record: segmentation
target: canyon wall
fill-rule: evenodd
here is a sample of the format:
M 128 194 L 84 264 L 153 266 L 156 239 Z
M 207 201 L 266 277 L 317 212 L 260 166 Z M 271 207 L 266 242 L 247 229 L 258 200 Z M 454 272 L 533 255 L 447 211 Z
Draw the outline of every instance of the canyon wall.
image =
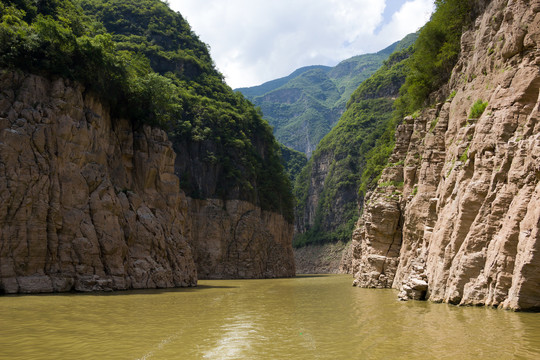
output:
M 329 243 L 321 245 L 308 245 L 300 248 L 294 249 L 295 265 L 297 274 L 331 274 L 348 273 L 346 268 L 341 267 L 342 263 L 348 263 L 342 259 L 347 256 L 350 249 L 350 243 L 345 243 L 340 241 L 335 243 Z
M 486 305 L 518 310 L 540 308 L 540 126 L 539 99 L 540 77 L 540 1 L 493 0 L 471 28 L 462 35 L 460 58 L 443 93 L 450 95 L 446 101 L 424 111 L 416 117 L 406 117 L 396 132 L 396 146 L 376 190 L 366 197 L 364 210 L 353 236 L 353 254 L 352 267 L 355 278 L 354 284 L 363 287 L 392 287 L 400 290 L 400 298 L 424 299 L 463 305 Z M 471 116 L 472 105 L 479 100 L 488 103 L 480 117 Z
M 50 81 L 42 77 L 10 72 L 1 72 L 0 80 L 0 292 L 11 293 L 112 290 L 138 288 L 158 288 L 196 285 L 196 271 L 187 237 L 189 231 L 187 200 L 179 190 L 179 180 L 174 174 L 174 152 L 165 132 L 145 126 L 136 129 L 126 120 L 112 120 L 106 109 L 81 86 L 62 79 Z
M 291 244 L 293 233 L 293 226 L 281 215 L 273 212 L 263 211 L 258 207 L 249 202 L 238 200 L 229 200 L 225 201 L 217 199 L 199 200 L 189 199 L 189 211 L 192 230 L 190 240 L 198 273 L 200 279 L 262 278 L 291 277 L 295 275 L 294 257 Z
M 137 288 L 160 288 L 197 285 L 197 267 L 201 278 L 265 278 L 294 276 L 295 272 L 291 243 L 293 227 L 281 214 L 262 210 L 249 202 L 237 200 L 194 200 L 184 195 L 175 172 L 175 153 L 165 131 L 141 125 L 137 129 L 127 120 L 111 119 L 108 110 L 79 84 L 60 79 L 53 81 L 37 76 L 5 71 L 0 78 L 0 293 L 17 293 L 118 290 Z

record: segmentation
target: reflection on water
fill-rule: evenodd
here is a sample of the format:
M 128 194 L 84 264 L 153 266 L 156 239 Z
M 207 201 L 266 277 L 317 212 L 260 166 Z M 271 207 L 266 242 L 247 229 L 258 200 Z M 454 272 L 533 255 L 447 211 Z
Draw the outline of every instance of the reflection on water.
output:
M 413 359 L 418 358 L 441 359 L 540 359 L 540 314 L 518 313 L 481 308 L 466 308 L 423 302 L 397 302 L 394 290 L 353 289 L 350 276 L 330 275 L 271 280 L 201 281 L 199 288 L 122 292 L 107 294 L 80 294 L 0 297 L 0 359 Z

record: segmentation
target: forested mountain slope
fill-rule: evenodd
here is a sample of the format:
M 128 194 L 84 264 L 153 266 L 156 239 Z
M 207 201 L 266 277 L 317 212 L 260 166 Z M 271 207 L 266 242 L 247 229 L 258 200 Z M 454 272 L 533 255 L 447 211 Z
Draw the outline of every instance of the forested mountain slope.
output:
M 384 62 L 382 67 L 356 89 L 347 105 L 347 109 L 335 127 L 322 139 L 310 160 L 297 178 L 295 185 L 295 196 L 297 197 L 295 246 L 341 241 L 348 242 L 358 216 L 358 204 L 362 204 L 365 191 L 375 180 L 380 173 L 393 146 L 393 130 L 395 126 L 392 115 L 394 98 L 398 96 L 399 89 L 404 82 L 408 69 L 407 60 L 412 51 L 412 46 L 395 52 Z
M 409 46 L 416 39 L 416 34 L 411 34 L 402 40 L 374 54 L 359 55 L 343 61 L 334 67 L 316 66 L 302 68 L 297 70 L 287 77 L 271 81 L 256 87 L 237 89 L 256 105 L 261 107 L 264 116 L 274 128 L 274 134 L 279 141 L 287 146 L 304 153 L 310 157 L 319 142 L 332 128 L 343 113 L 347 102 L 355 89 L 381 66 L 384 60 L 395 50 L 400 50 Z
M 87 14 L 102 22 L 106 30 L 112 34 L 112 41 L 120 52 L 125 51 L 149 59 L 149 65 L 173 91 L 159 96 L 177 97 L 175 120 L 167 124 L 177 153 L 176 171 L 181 180 L 182 187 L 189 196 L 196 198 L 219 197 L 225 199 L 237 199 L 246 200 L 262 207 L 284 213 L 292 219 L 290 208 L 291 201 L 286 178 L 280 164 L 279 147 L 271 135 L 271 130 L 251 104 L 224 83 L 222 75 L 215 70 L 206 47 L 192 32 L 189 26 L 181 16 L 154 0 L 130 1 L 85 0 L 81 3 Z

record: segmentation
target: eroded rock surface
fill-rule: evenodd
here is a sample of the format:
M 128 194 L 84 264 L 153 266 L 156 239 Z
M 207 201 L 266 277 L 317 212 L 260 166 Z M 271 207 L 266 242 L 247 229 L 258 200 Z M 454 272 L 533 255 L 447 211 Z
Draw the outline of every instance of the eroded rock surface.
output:
M 192 231 L 190 241 L 200 279 L 262 278 L 291 277 L 295 275 L 294 258 L 292 248 L 292 236 L 294 229 L 293 225 L 288 223 L 282 215 L 271 212 L 263 211 L 258 207 L 246 201 L 234 200 L 223 201 L 216 199 L 201 200 L 189 199 L 191 226 Z
M 353 237 L 353 270 L 356 284 L 365 287 L 393 287 L 399 289 L 402 298 L 425 298 L 434 301 L 465 305 L 484 305 L 515 309 L 540 309 L 540 121 L 539 104 L 540 74 L 540 1 L 519 1 L 493 0 L 471 29 L 463 34 L 461 56 L 448 85 L 447 93 L 454 91 L 455 96 L 415 118 L 406 118 L 396 133 L 396 148 L 389 163 L 396 165 L 386 168 L 377 189 L 366 201 L 365 210 Z M 488 101 L 488 107 L 477 120 L 469 117 L 471 106 L 478 100 Z
M 174 153 L 165 132 L 145 126 L 135 130 L 127 120 L 112 120 L 107 110 L 80 86 L 64 80 L 49 81 L 41 77 L 3 71 L 0 79 L 0 293 L 18 293 L 109 290 L 137 288 L 158 288 L 196 285 L 196 271 L 187 238 L 189 231 L 187 201 L 179 189 L 179 180 L 174 174 Z
M 347 257 L 347 252 L 350 248 L 350 243 L 337 242 L 335 243 L 329 243 L 321 245 L 308 245 L 294 250 L 295 264 L 297 274 L 333 274 L 348 273 L 346 268 L 341 265 L 348 262 L 342 260 Z

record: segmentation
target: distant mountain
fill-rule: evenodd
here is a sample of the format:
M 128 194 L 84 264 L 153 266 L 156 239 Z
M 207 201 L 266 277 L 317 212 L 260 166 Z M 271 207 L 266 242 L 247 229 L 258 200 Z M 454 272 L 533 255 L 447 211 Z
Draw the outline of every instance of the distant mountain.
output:
M 291 148 L 304 153 L 309 157 L 321 139 L 331 130 L 345 110 L 347 102 L 354 91 L 361 83 L 372 75 L 394 51 L 403 49 L 412 44 L 416 38 L 416 34 L 410 34 L 400 41 L 376 53 L 356 56 L 341 62 L 334 67 L 322 66 L 309 66 L 298 69 L 286 77 L 270 81 L 258 86 L 253 87 L 236 89 L 262 110 L 265 118 L 274 128 L 274 136 L 282 143 Z
M 366 191 L 374 187 L 394 146 L 393 132 L 396 126 L 396 119 L 392 115 L 394 99 L 399 95 L 399 91 L 409 71 L 408 60 L 413 50 L 412 46 L 402 50 L 396 50 L 370 78 L 365 81 L 355 90 L 346 106 L 346 110 L 336 125 L 320 142 L 307 164 L 296 177 L 294 192 L 297 202 L 295 213 L 295 223 L 296 235 L 292 246 L 299 247 L 311 244 L 321 244 L 339 241 L 348 242 L 351 238 L 353 229 L 358 217 L 358 205 L 362 204 Z
M 240 91 L 245 96 L 249 98 L 260 96 L 279 88 L 284 85 L 289 81 L 301 75 L 306 72 L 311 70 L 318 69 L 330 71 L 332 68 L 328 66 L 318 65 L 313 65 L 300 68 L 296 70 L 288 76 L 266 82 L 262 84 L 257 86 L 241 88 L 235 89 L 235 91 Z

